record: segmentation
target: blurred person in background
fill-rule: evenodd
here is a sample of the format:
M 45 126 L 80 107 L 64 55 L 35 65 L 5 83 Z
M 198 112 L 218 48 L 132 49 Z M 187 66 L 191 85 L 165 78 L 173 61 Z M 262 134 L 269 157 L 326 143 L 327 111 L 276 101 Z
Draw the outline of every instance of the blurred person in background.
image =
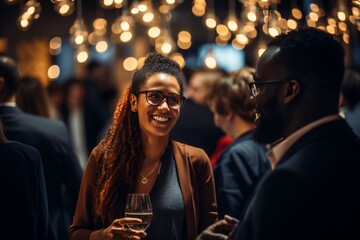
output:
M 354 70 L 347 69 L 345 73 L 344 79 L 342 84 L 339 105 L 341 110 L 344 115 L 345 119 L 352 128 L 356 135 L 360 137 L 360 74 Z
M 266 157 L 267 148 L 263 145 L 256 143 L 253 139 L 252 135 L 255 128 L 255 113 L 250 98 L 250 93 L 248 87 L 248 83 L 253 82 L 253 74 L 256 69 L 249 67 L 243 67 L 235 72 L 229 77 L 216 79 L 208 96 L 208 103 L 211 110 L 214 114 L 214 119 L 215 125 L 223 130 L 227 135 L 231 136 L 234 140 L 230 145 L 225 148 L 222 152 L 213 168 L 215 181 L 219 218 L 223 218 L 226 214 L 236 218 L 241 222 L 254 191 L 259 182 L 270 170 L 270 164 Z
M 16 95 L 16 103 L 19 108 L 23 111 L 30 114 L 41 116 L 46 118 L 50 117 L 49 109 L 50 109 L 49 105 L 49 101 L 46 90 L 41 84 L 40 80 L 34 77 L 29 76 L 21 77 L 19 88 Z
M 21 240 L 25 239 L 32 240 L 49 240 L 48 236 L 49 222 L 47 197 L 46 196 L 46 189 L 41 158 L 39 152 L 35 149 L 22 143 L 8 141 L 5 137 L 0 117 L 0 186 L 3 193 L 0 199 L 0 210 L 3 220 L 0 228 L 1 232 L 1 239 L 6 240 Z M 19 220 L 24 223 L 19 230 Z
M 191 72 L 186 91 L 186 95 L 187 99 L 184 104 L 180 117 L 170 134 L 171 137 L 175 140 L 188 144 L 204 149 L 208 156 L 212 156 L 215 151 L 218 140 L 225 134 L 222 130 L 214 125 L 213 118 L 213 114 L 209 109 L 207 105 L 207 96 L 211 88 L 212 83 L 217 79 L 226 76 L 228 73 L 221 69 L 209 70 L 211 69 L 198 69 Z
M 61 113 L 61 109 L 63 105 L 64 99 L 64 89 L 63 84 L 62 84 L 57 81 L 51 81 L 46 88 L 47 90 L 49 102 L 49 114 L 51 119 L 59 120 L 63 120 L 62 114 Z
M 96 107 L 86 104 L 86 100 L 89 95 L 86 89 L 86 84 L 84 81 L 77 78 L 71 78 L 66 81 L 64 88 L 64 103 L 62 108 L 62 112 L 63 119 L 69 130 L 72 141 L 81 166 L 84 168 L 90 153 L 94 147 L 98 144 L 98 137 L 106 122 L 102 115 L 98 112 Z M 107 107 L 106 105 L 101 108 Z
M 0 56 L 0 117 L 3 122 L 4 130 L 8 139 L 12 141 L 17 141 L 31 146 L 40 151 L 44 172 L 49 211 L 50 230 L 49 233 L 55 240 L 69 239 L 69 225 L 75 208 L 82 176 L 82 171 L 76 156 L 73 150 L 68 133 L 65 126 L 62 122 L 53 120 L 23 112 L 16 106 L 15 99 L 20 83 L 20 75 L 16 63 L 11 58 L 4 56 Z
M 86 67 L 86 75 L 84 81 L 86 96 L 84 105 L 85 104 L 86 108 L 92 108 L 95 113 L 104 121 L 112 117 L 113 112 L 109 111 L 109 106 L 113 100 L 113 91 L 117 92 L 117 87 L 113 77 L 111 73 L 111 69 L 105 63 L 96 60 L 92 60 Z

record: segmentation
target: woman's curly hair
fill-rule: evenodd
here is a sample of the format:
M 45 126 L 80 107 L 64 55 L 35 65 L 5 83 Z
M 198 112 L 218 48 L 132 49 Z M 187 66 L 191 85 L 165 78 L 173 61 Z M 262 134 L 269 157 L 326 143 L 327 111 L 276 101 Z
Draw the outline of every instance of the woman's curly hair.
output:
M 141 143 L 139 122 L 137 113 L 131 111 L 130 100 L 130 95 L 133 94 L 138 97 L 138 93 L 145 82 L 153 75 L 157 73 L 166 73 L 175 77 L 179 83 L 181 94 L 183 94 L 184 82 L 184 77 L 178 64 L 172 60 L 157 53 L 152 53 L 147 58 L 142 68 L 135 72 L 131 86 L 127 87 L 118 103 L 114 113 L 113 120 L 108 132 L 104 139 L 98 145 L 92 153 L 97 161 L 99 173 L 95 194 L 94 207 L 94 213 L 96 222 L 100 221 L 104 225 L 104 218 L 107 214 L 109 208 L 117 207 L 120 209 L 115 214 L 123 213 L 124 206 L 118 204 L 124 203 L 127 194 L 119 194 L 134 191 L 141 164 L 144 158 L 144 154 Z

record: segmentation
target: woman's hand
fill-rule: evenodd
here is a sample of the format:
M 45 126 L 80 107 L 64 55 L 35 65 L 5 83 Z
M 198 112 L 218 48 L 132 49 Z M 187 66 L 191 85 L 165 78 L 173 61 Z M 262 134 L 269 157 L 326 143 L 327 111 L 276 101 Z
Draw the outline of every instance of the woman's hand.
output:
M 232 233 L 239 221 L 235 218 L 225 215 L 223 219 L 213 224 L 207 228 L 198 236 L 196 240 L 225 240 L 230 238 Z
M 127 227 L 124 226 L 127 224 L 138 224 L 142 223 L 142 220 L 138 218 L 121 218 L 119 219 L 115 219 L 110 226 L 105 229 L 102 233 L 98 233 L 102 235 L 97 239 L 102 240 L 119 240 L 136 239 L 140 239 L 147 236 L 145 232 L 141 231 L 133 230 Z

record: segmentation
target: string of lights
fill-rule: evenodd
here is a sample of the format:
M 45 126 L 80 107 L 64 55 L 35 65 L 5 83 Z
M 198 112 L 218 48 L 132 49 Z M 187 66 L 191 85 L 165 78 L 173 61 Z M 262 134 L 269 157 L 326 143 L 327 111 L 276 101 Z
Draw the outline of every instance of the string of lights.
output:
M 230 44 L 236 49 L 245 49 L 254 39 L 271 38 L 304 25 L 321 29 L 339 37 L 345 44 L 349 44 L 350 34 L 350 24 L 354 25 L 356 29 L 360 32 L 360 0 L 337 0 L 335 6 L 327 13 L 319 0 L 311 1 L 306 11 L 293 2 L 291 9 L 285 13 L 281 13 L 277 6 L 280 1 L 274 0 L 228 0 L 228 14 L 224 20 L 218 18 L 214 4 L 215 0 L 194 0 L 191 9 L 192 14 L 202 20 L 204 28 L 215 33 L 213 39 L 207 40 L 218 45 L 223 46 Z M 157 52 L 173 57 L 181 66 L 185 66 L 185 61 L 179 50 L 186 51 L 192 46 L 192 32 L 183 30 L 172 34 L 170 24 L 173 12 L 184 0 L 161 0 L 157 1 L 145 0 L 99 0 L 99 7 L 107 10 L 111 9 L 122 10 L 120 15 L 112 23 L 102 17 L 96 17 L 93 21 L 90 33 L 82 17 L 81 0 L 55 0 L 51 0 L 55 11 L 62 16 L 77 15 L 77 19 L 69 30 L 70 40 L 75 50 L 75 59 L 80 63 L 86 62 L 89 58 L 89 46 L 93 46 L 100 54 L 108 49 L 110 43 L 117 44 L 123 44 L 131 42 L 134 38 L 136 25 L 141 25 L 147 29 L 146 33 L 149 41 Z M 20 11 L 17 26 L 24 31 L 29 31 L 41 14 L 41 3 L 36 0 L 21 1 L 17 0 L 4 0 L 8 4 L 19 4 Z M 54 36 L 50 41 L 50 53 L 57 56 L 61 51 L 62 39 Z M 258 56 L 265 50 L 261 45 L 259 40 Z M 208 60 L 211 64 L 207 67 L 216 67 L 216 62 Z M 137 65 L 142 62 L 136 59 Z M 211 57 L 211 49 L 209 49 L 209 57 Z M 134 63 L 133 58 L 130 62 Z

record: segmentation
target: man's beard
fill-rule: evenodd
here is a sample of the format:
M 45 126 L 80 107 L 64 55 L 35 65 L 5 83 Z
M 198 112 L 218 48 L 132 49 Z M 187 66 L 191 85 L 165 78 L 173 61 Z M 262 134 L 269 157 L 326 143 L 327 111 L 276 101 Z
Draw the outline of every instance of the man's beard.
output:
M 269 144 L 273 143 L 283 137 L 282 136 L 281 134 L 283 127 L 283 123 L 281 118 L 275 118 L 269 119 L 271 118 L 266 118 L 262 113 L 259 118 L 256 123 L 257 123 L 257 127 L 255 129 L 253 133 L 253 137 L 255 141 L 261 144 Z

